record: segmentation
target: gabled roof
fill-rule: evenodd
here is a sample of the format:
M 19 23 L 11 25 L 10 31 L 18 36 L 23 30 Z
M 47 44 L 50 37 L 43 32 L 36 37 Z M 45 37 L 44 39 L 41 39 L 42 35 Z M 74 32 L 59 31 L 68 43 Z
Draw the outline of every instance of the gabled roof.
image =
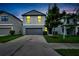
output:
M 12 14 L 2 10 L 0 10 L 0 14 L 5 13 L 12 16 L 22 22 L 21 20 Z
M 28 12 L 23 14 L 22 16 L 39 16 L 37 15 L 42 16 L 46 16 L 46 15 L 40 12 L 35 10 L 32 10 Z

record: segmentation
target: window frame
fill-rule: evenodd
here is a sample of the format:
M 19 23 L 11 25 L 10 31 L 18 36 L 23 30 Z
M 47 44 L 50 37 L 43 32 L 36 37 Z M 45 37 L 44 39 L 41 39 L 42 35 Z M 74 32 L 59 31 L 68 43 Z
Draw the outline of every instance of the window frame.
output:
M 38 17 L 38 24 L 41 24 L 42 22 L 42 16 L 38 16 L 37 19 Z
M 31 20 L 30 22 L 31 19 L 31 16 L 26 16 L 26 23 L 29 24 L 30 24 Z
M 1 17 L 1 21 L 6 21 L 4 22 L 8 21 L 8 16 L 1 16 L 0 19 Z

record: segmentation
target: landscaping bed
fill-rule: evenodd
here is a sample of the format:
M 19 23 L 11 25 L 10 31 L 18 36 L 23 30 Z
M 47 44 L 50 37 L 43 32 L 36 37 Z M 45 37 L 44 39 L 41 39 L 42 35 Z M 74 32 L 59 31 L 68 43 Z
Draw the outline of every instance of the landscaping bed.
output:
M 21 35 L 9 35 L 5 36 L 0 36 L 0 43 L 4 43 L 9 41 L 12 40 L 16 39 L 17 38 L 23 36 Z
M 79 49 L 55 49 L 55 51 L 57 51 L 60 55 L 65 56 L 79 56 Z
M 75 36 L 77 35 L 73 36 L 75 35 L 68 36 L 67 35 L 65 39 L 64 40 L 62 35 L 56 35 L 52 36 L 44 35 L 45 38 L 48 43 L 79 43 L 79 35 Z

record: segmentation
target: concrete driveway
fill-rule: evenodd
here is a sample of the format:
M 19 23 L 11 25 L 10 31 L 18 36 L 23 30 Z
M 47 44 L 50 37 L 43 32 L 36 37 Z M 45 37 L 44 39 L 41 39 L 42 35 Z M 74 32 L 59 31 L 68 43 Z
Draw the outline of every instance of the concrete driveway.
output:
M 23 36 L 12 41 L 10 41 L 6 43 L 0 45 L 0 55 L 5 56 L 59 56 L 59 54 L 52 49 L 45 40 L 43 36 L 41 35 L 27 35 Z

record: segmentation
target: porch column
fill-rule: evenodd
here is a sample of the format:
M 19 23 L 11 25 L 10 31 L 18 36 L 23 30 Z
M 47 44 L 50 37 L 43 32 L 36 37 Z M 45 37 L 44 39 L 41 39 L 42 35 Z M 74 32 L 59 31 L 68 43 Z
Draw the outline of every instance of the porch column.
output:
M 64 26 L 63 38 L 64 39 L 65 39 L 66 31 L 66 27 Z
M 21 28 L 23 29 L 23 35 L 25 35 L 25 27 Z
M 14 26 L 11 26 L 11 30 L 14 30 L 13 27 Z
M 78 30 L 76 25 L 75 30 L 75 34 L 77 35 Z

